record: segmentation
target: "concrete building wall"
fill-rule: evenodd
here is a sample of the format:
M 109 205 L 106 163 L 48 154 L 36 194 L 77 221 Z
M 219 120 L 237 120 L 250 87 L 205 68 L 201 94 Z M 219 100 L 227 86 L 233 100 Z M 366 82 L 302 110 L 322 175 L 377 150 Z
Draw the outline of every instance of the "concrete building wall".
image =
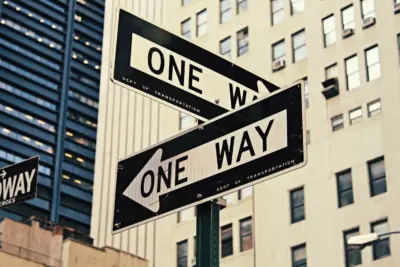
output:
M 0 251 L 0 263 L 4 266 L 23 267 L 44 267 L 45 265 L 28 260 L 5 252 Z
M 230 205 L 221 212 L 221 225 L 233 223 L 233 255 L 222 259 L 221 266 L 292 266 L 291 248 L 302 243 L 306 244 L 308 266 L 345 266 L 343 232 L 357 226 L 362 233 L 371 232 L 370 223 L 387 217 L 390 230 L 400 229 L 400 216 L 398 210 L 400 183 L 399 178 L 400 168 L 397 162 L 400 157 L 400 88 L 399 52 L 396 35 L 400 33 L 400 15 L 393 14 L 393 1 L 376 1 L 376 24 L 366 29 L 362 29 L 360 1 L 343 0 L 337 1 L 317 1 L 305 0 L 305 11 L 291 16 L 290 1 L 284 1 L 284 21 L 280 24 L 271 26 L 271 11 L 270 0 L 248 0 L 248 10 L 238 15 L 236 1 L 230 0 L 233 11 L 232 19 L 223 25 L 219 24 L 219 0 L 192 0 L 187 6 L 182 6 L 181 1 L 163 1 L 142 1 L 160 8 L 155 10 L 156 17 L 152 17 L 142 2 L 134 1 L 125 8 L 179 35 L 181 22 L 190 17 L 193 42 L 215 53 L 219 53 L 219 41 L 228 36 L 232 38 L 232 61 L 282 87 L 307 77 L 310 105 L 306 112 L 306 125 L 311 137 L 308 147 L 308 165 L 302 169 L 255 186 L 253 196 Z M 188 239 L 188 265 L 194 257 L 195 217 L 179 224 L 175 214 L 115 236 L 111 235 L 112 206 L 116 160 L 164 139 L 178 132 L 179 126 L 178 113 L 168 108 L 112 84 L 109 79 L 110 43 L 112 25 L 112 10 L 117 4 L 126 5 L 123 1 L 108 1 L 104 44 L 97 152 L 91 234 L 97 246 L 113 246 L 149 259 L 151 266 L 177 266 L 176 243 Z M 384 156 L 387 192 L 371 198 L 367 161 Z M 336 173 L 351 167 L 354 204 L 338 208 Z M 399 266 L 400 239 L 393 235 L 390 239 L 392 255 L 383 259 L 373 262 L 371 248 L 362 251 L 362 266 Z M 339 95 L 327 101 L 321 93 L 323 88 L 321 84 L 325 79 L 325 67 L 334 63 L 338 64 Z M 303 186 L 305 194 L 305 220 L 292 224 L 290 218 L 290 190 Z M 367 81 L 365 50 L 375 44 L 379 47 L 381 77 L 372 81 Z M 239 220 L 252 215 L 254 249 L 240 253 L 239 232 Z M 354 54 L 358 55 L 360 86 L 350 91 L 346 89 L 345 59 Z M 355 34 L 347 39 L 342 38 L 341 8 L 354 4 Z M 307 57 L 303 60 L 293 63 L 292 35 L 305 28 Z M 272 70 L 272 44 L 285 38 L 286 68 L 276 72 Z M 322 19 L 331 14 L 335 14 L 336 44 L 324 48 Z M 249 52 L 243 56 L 237 57 L 236 32 L 247 26 L 249 30 Z M 204 8 L 208 9 L 208 33 L 196 38 L 196 14 Z M 378 116 L 368 117 L 367 103 L 380 98 L 383 111 Z M 362 106 L 363 119 L 355 125 L 350 124 L 349 110 Z M 332 132 L 331 118 L 343 113 L 344 129 Z

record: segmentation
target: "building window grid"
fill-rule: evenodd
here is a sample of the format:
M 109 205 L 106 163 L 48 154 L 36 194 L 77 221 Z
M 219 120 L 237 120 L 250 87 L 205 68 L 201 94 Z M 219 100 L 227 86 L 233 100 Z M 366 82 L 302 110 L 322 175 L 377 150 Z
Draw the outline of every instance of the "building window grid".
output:
M 284 1 L 282 0 L 271 0 L 271 21 L 272 25 L 276 25 L 284 21 Z
M 370 17 L 374 17 L 375 19 L 376 15 L 375 4 L 375 0 L 361 0 L 361 6 L 362 18 L 365 19 Z
M 304 189 L 302 186 L 301 188 L 295 189 L 290 192 L 290 196 L 291 214 L 291 224 L 296 223 L 305 220 L 305 215 L 304 194 Z
M 8 62 L 1 59 L 0 60 L 0 66 L 9 70 L 20 75 L 33 81 L 37 83 L 45 86 L 49 88 L 54 90 L 58 90 L 58 86 L 55 84 L 39 76 L 27 71 Z
M 76 51 L 73 51 L 72 54 L 72 58 L 78 61 L 78 60 L 83 64 L 88 65 L 97 70 L 101 69 L 100 68 L 100 63 L 95 61 L 95 60 L 90 59 L 82 54 Z
M 102 25 L 89 18 L 87 15 L 82 13 L 83 12 L 76 11 L 75 16 L 75 20 L 84 27 L 94 31 L 101 35 L 102 35 Z
M 292 35 L 293 56 L 293 61 L 294 63 L 304 59 L 306 59 L 307 55 L 306 44 L 306 36 L 305 31 L 304 29 Z
M 86 36 L 86 35 L 77 31 L 75 31 L 74 38 L 75 41 L 83 45 L 99 52 L 100 52 L 102 48 L 100 44 L 99 44 L 91 38 L 87 37 Z
M 349 112 L 349 120 L 351 125 L 355 124 L 362 121 L 363 119 L 362 107 L 358 107 L 350 111 Z
M 220 54 L 225 57 L 230 58 L 231 58 L 231 38 L 230 36 L 220 41 Z
M 371 232 L 376 233 L 379 235 L 379 240 L 374 242 L 372 246 L 373 254 L 373 260 L 378 260 L 387 257 L 391 255 L 390 242 L 389 236 L 387 235 L 381 235 L 389 232 L 389 228 L 387 219 L 384 219 L 371 223 Z
M 341 10 L 342 18 L 342 26 L 343 30 L 350 29 L 355 29 L 355 22 L 354 7 L 355 6 L 351 5 Z
M 93 127 L 91 128 L 96 128 L 97 126 L 97 124 L 82 116 L 70 111 L 67 112 L 67 117 L 70 119 L 80 123 L 86 126 Z
M 302 13 L 304 10 L 304 0 L 293 0 L 289 1 L 291 2 L 291 15 L 297 14 L 298 13 Z
M 252 226 L 252 217 L 250 217 L 240 220 L 240 250 L 241 252 L 249 250 L 253 248 Z
M 68 130 L 66 133 L 66 138 L 75 142 L 82 145 L 92 149 L 95 149 L 96 147 L 96 143 L 91 141 Z
M 60 70 L 60 65 L 54 63 L 32 52 L 25 49 L 6 40 L 2 38 L 0 38 L 0 44 L 1 44 L 19 53 L 45 65 L 51 68 L 56 70 Z
M 65 9 L 56 4 L 51 1 L 43 0 L 38 0 L 41 2 L 59 11 L 63 13 L 65 12 Z M 58 2 L 60 2 L 59 0 Z
M 191 39 L 191 19 L 189 18 L 185 20 L 186 21 L 181 22 L 181 35 L 188 39 Z
M 233 241 L 232 228 L 232 224 L 227 224 L 229 225 L 222 226 L 221 229 L 221 256 L 222 258 L 225 257 L 232 255 L 233 255 Z
M 327 47 L 331 45 L 336 43 L 336 33 L 335 16 L 333 15 L 331 15 L 323 19 L 323 24 L 324 42 L 324 46 Z
M 177 267 L 187 267 L 188 265 L 188 242 L 189 241 L 185 240 L 178 243 L 177 244 Z
M 18 11 L 31 18 L 38 21 L 43 24 L 53 29 L 55 29 L 61 32 L 65 31 L 64 30 L 64 28 L 56 23 L 52 22 L 52 21 L 41 16 L 22 6 L 17 5 L 17 4 L 12 1 L 9 0 L 7 5 L 13 8 L 18 8 Z
M 64 155 L 64 159 L 75 164 L 91 170 L 95 169 L 94 168 L 94 164 L 93 163 L 86 160 L 81 156 L 69 151 L 65 151 Z
M 345 59 L 346 78 L 347 84 L 347 88 L 348 90 L 352 90 L 358 87 L 359 87 L 360 83 L 359 64 L 358 62 L 358 58 L 357 54 Z
M 93 88 L 98 89 L 98 85 L 99 83 L 92 80 L 84 76 L 73 71 L 70 72 L 70 77 L 73 79 L 78 80 L 76 81 L 81 82 L 91 87 L 95 87 Z
M 379 49 L 377 45 L 374 46 L 369 48 L 365 50 L 366 66 L 367 77 L 367 81 L 372 81 L 380 77 L 381 76 L 380 59 L 379 53 Z
M 349 170 L 346 170 L 336 174 L 337 185 L 338 195 L 338 207 L 341 208 L 343 207 L 354 203 L 353 189 L 352 184 L 352 174 L 351 169 L 347 169 Z
M 71 175 L 68 173 L 63 173 L 63 183 L 68 184 L 85 191 L 92 192 L 93 190 L 93 184 L 89 182 L 84 181 L 80 178 L 75 177 Z
M 246 11 L 247 11 L 248 7 L 248 0 L 237 0 L 237 13 L 240 14 Z
M 232 16 L 232 8 L 230 2 L 230 0 L 220 0 L 220 23 L 222 24 L 227 22 L 231 20 Z
M 68 93 L 71 98 L 75 99 L 84 104 L 87 105 L 96 109 L 98 109 L 98 102 L 88 97 L 84 96 L 81 94 L 75 91 L 69 90 Z
M 356 248 L 353 247 L 348 245 L 348 241 L 351 237 L 360 235 L 359 234 L 359 228 L 355 228 L 344 232 L 344 236 L 345 256 L 345 263 L 346 267 L 350 267 L 355 266 L 362 264 L 362 257 L 360 249 Z
M 384 157 L 379 157 L 368 162 L 368 168 L 370 187 L 370 193 L 371 197 L 373 197 L 384 193 L 387 192 L 386 175 L 385 165 L 384 161 Z
M 1 81 L 0 82 L 0 89 L 1 89 L 14 94 L 15 95 L 30 101 L 44 107 L 49 109 L 56 112 L 57 106 L 53 104 L 42 99 L 27 93 L 24 91 L 18 89 Z
M 249 49 L 249 34 L 248 27 L 246 27 L 241 30 L 237 32 L 237 55 L 238 57 L 242 56 L 247 53 L 248 53 Z
M 302 244 L 295 247 L 292 247 L 292 267 L 307 267 L 306 247 L 306 244 Z
M 26 144 L 30 146 L 46 152 L 50 154 L 54 153 L 53 147 L 42 143 L 42 142 L 36 140 L 31 138 L 15 132 L 4 127 L 0 127 L 0 134 L 9 137 L 22 143 Z
M 344 121 L 343 114 L 339 114 L 341 115 L 334 116 L 331 120 L 332 127 L 332 131 L 336 131 L 344 128 Z
M 377 99 L 367 104 L 368 116 L 369 117 L 375 116 L 381 113 L 381 103 L 380 99 Z
M 24 121 L 28 122 L 34 125 L 47 130 L 54 133 L 55 131 L 55 126 L 45 122 L 30 115 L 20 111 L 16 110 L 15 109 L 8 106 L 6 106 L 0 103 L 0 111 L 4 113 L 9 114 Z
M 203 10 L 198 13 L 197 12 L 196 18 L 197 18 L 196 22 L 196 26 L 197 32 L 196 30 L 197 38 L 206 34 L 208 30 L 207 27 L 207 22 L 208 18 L 207 9 L 203 9 Z
M 59 51 L 62 51 L 62 46 L 59 44 L 34 32 L 34 31 L 28 29 L 8 19 L 3 19 L 2 18 L 1 23 L 6 25 L 14 30 L 18 31 L 18 32 L 22 33 L 31 38 L 34 39 L 40 43 L 46 44 L 47 45 L 51 48 L 53 48 Z
M 24 160 L 23 158 L 11 153 L 0 149 L 0 158 L 8 161 L 14 163 L 18 163 Z M 38 172 L 48 176 L 51 176 L 51 170 L 50 168 L 39 165 L 39 167 Z

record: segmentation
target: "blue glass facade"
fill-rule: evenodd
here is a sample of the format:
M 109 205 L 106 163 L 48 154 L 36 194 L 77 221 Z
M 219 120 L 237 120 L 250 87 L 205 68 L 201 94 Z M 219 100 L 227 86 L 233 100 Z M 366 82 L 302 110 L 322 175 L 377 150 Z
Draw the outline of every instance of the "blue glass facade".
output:
M 0 166 L 8 165 L 36 155 L 40 155 L 39 181 L 37 198 L 23 203 L 0 209 L 0 218 L 5 216 L 18 220 L 23 220 L 31 216 L 39 216 L 89 235 L 94 170 L 99 89 L 104 12 L 104 0 L 1 0 L 0 9 Z

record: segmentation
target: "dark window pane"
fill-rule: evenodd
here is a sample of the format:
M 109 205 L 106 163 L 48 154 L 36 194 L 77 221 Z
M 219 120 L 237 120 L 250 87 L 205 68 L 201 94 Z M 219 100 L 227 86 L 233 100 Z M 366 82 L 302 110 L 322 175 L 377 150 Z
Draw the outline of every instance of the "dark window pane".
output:
M 293 211 L 293 220 L 292 218 L 293 223 L 296 222 L 303 220 L 305 218 L 304 213 L 304 207 L 297 207 L 299 208 L 294 208 Z
M 386 256 L 390 256 L 390 243 L 389 239 L 384 239 L 377 242 L 373 245 L 374 256 L 374 260 L 375 260 L 386 257 Z
M 376 180 L 372 182 L 372 192 L 374 196 L 377 195 L 387 192 L 386 178 L 382 178 L 377 180 Z
M 223 257 L 228 256 L 233 254 L 233 250 L 232 231 L 232 224 L 231 224 L 221 227 L 221 256 Z
M 362 263 L 361 254 L 360 250 L 352 247 L 349 247 L 347 241 L 348 243 L 349 238 L 359 235 L 359 229 L 357 228 L 344 232 L 345 250 L 345 255 L 346 267 L 349 267 L 358 265 Z
M 304 245 L 299 246 L 294 248 L 292 248 L 292 266 L 295 267 L 305 267 L 307 266 L 306 253 L 306 246 Z
M 353 192 L 350 190 L 346 191 L 345 191 L 341 193 L 340 198 L 340 207 L 342 207 L 353 203 L 354 201 L 353 196 Z

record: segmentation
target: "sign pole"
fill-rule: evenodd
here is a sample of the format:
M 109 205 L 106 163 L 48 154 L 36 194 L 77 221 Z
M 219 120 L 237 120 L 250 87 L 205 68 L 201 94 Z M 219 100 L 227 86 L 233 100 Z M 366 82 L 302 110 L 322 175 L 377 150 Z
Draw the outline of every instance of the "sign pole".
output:
M 209 201 L 201 204 L 197 206 L 196 225 L 196 267 L 219 267 L 219 223 L 220 209 L 223 209 L 226 205 L 225 199 L 220 198 L 213 201 Z

